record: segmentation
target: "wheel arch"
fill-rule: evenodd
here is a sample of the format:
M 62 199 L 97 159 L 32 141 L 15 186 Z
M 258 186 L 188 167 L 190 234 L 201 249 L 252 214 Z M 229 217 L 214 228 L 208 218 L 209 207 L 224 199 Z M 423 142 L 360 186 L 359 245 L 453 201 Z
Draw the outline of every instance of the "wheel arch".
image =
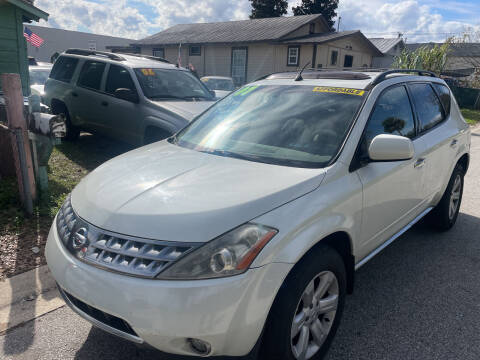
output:
M 60 111 L 60 109 L 64 109 L 68 111 L 68 109 L 64 101 L 54 98 L 51 101 L 51 110 L 53 114 L 58 114 L 58 111 Z
M 464 171 L 464 174 L 466 174 L 469 166 L 470 158 L 469 154 L 467 153 L 466 153 L 462 155 L 457 162 L 458 165 L 459 163 L 462 167 Z

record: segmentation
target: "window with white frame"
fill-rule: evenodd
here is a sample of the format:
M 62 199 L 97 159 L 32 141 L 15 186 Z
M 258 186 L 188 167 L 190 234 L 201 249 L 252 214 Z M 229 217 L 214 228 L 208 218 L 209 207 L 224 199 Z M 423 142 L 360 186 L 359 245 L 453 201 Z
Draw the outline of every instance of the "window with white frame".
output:
M 300 47 L 298 46 L 290 46 L 289 48 L 288 46 L 287 61 L 287 66 L 298 66 L 299 64 Z
M 190 46 L 189 51 L 189 56 L 201 56 L 201 46 Z

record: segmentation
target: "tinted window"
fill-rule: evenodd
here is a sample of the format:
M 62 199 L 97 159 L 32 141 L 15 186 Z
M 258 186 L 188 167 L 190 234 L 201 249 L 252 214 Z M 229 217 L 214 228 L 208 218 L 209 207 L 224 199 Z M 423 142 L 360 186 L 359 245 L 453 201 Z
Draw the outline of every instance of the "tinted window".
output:
M 433 127 L 442 121 L 444 118 L 440 101 L 432 88 L 429 84 L 410 84 L 409 87 L 410 87 L 413 99 L 420 124 L 420 131 L 425 131 Z
M 407 92 L 404 86 L 396 86 L 385 91 L 378 99 L 371 117 L 367 125 L 365 141 L 365 151 L 375 136 L 381 134 L 391 134 L 405 136 L 411 138 L 415 136 L 415 128 L 413 115 Z
M 78 81 L 78 85 L 81 86 L 97 90 L 99 90 L 103 73 L 105 68 L 106 64 L 102 62 L 92 61 L 86 61 L 83 66 Z
M 444 108 L 446 114 L 448 115 L 450 114 L 451 104 L 451 97 L 449 89 L 445 85 L 439 84 L 433 84 L 440 98 L 440 100 Z
M 222 156 L 235 157 L 253 161 L 297 167 L 323 167 L 336 155 L 362 101 L 365 91 L 350 89 L 347 94 L 340 88 L 315 87 L 307 85 L 255 85 L 244 87 L 211 107 L 186 128 L 177 135 L 179 145 L 199 151 L 211 153 Z
M 344 62 L 344 67 L 352 67 L 353 63 L 353 56 L 349 55 L 345 55 Z
M 114 94 L 116 89 L 122 88 L 126 88 L 135 91 L 135 87 L 131 77 L 129 73 L 125 68 L 115 65 L 111 65 L 108 73 L 105 90 L 107 93 Z
M 71 79 L 75 70 L 77 63 L 78 63 L 78 59 L 70 57 L 65 57 L 61 56 L 56 61 L 50 74 L 50 78 L 65 82 L 69 82 Z

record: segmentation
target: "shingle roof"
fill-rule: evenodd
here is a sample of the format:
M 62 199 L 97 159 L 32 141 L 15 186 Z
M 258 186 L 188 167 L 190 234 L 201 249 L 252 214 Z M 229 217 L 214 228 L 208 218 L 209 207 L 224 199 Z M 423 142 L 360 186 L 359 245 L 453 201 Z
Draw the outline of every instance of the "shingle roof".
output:
M 480 57 L 480 43 L 458 43 L 450 45 L 450 51 L 449 55 L 455 57 Z M 409 44 L 405 44 L 408 51 L 414 51 L 421 47 L 426 46 L 430 48 L 436 45 L 442 45 L 439 43 L 413 43 Z
M 362 34 L 360 30 L 350 30 L 352 31 L 333 32 L 321 34 L 315 34 L 297 38 L 293 39 L 283 40 L 282 43 L 291 44 L 309 44 L 307 43 L 318 44 L 325 43 L 341 39 L 342 38 L 353 36 L 356 36 L 360 38 L 365 41 L 366 45 L 370 47 L 375 54 L 375 56 L 383 56 L 383 54 Z
M 393 47 L 402 42 L 404 41 L 402 40 L 404 39 L 396 37 L 398 38 L 369 38 L 369 39 L 379 50 L 381 52 L 384 54 L 391 50 Z
M 325 21 L 321 14 L 281 17 L 237 21 L 209 23 L 180 24 L 153 35 L 140 40 L 134 44 L 157 44 L 161 45 L 176 44 L 199 44 L 249 42 L 268 41 L 277 40 L 306 24 L 316 20 Z

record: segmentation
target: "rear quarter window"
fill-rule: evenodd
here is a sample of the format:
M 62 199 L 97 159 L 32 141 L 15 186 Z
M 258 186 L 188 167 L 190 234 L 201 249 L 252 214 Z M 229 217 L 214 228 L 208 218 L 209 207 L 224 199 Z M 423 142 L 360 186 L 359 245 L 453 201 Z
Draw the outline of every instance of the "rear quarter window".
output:
M 50 78 L 60 81 L 65 82 L 70 82 L 73 75 L 76 67 L 78 63 L 78 59 L 76 58 L 62 56 L 57 59 L 54 65 L 50 74 Z
M 433 85 L 435 89 L 436 90 L 442 104 L 446 115 L 449 116 L 451 108 L 451 98 L 450 91 L 446 85 L 435 83 Z
M 414 84 L 409 84 L 416 112 L 418 116 L 420 124 L 420 132 L 426 131 L 432 128 L 444 120 L 445 116 L 443 112 L 443 108 L 437 95 L 430 84 L 422 83 L 416 83 Z

